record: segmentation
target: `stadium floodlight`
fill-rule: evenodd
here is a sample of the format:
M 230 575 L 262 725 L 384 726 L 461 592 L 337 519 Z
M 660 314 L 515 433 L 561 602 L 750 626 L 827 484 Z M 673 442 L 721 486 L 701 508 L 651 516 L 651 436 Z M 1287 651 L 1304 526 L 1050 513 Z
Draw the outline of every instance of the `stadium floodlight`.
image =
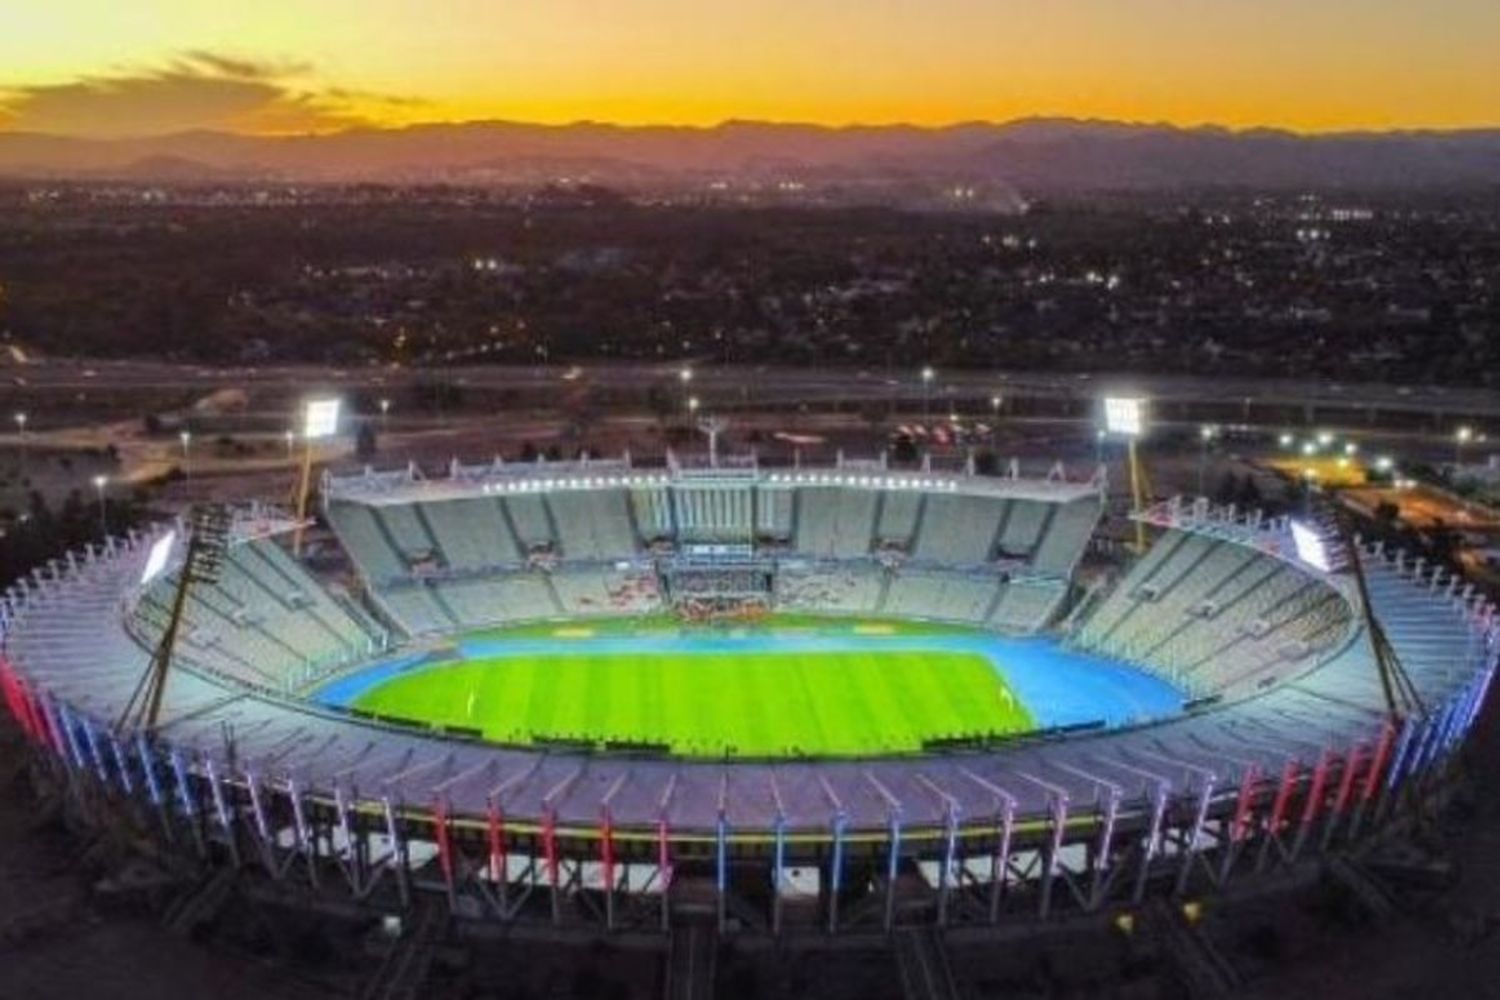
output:
M 303 435 L 307 441 L 333 436 L 337 431 L 342 400 L 335 398 L 309 400 L 305 405 Z
M 1292 520 L 1290 525 L 1297 556 L 1299 560 L 1324 573 L 1330 572 L 1331 565 L 1327 548 L 1321 533 L 1314 528 L 1300 521 Z
M 148 555 L 140 580 L 142 585 L 147 584 L 162 573 L 166 567 L 176 540 L 176 530 L 167 533 L 153 543 Z
M 1146 400 L 1136 397 L 1106 397 L 1104 401 L 1105 428 L 1109 433 L 1131 437 L 1139 437 L 1144 433 Z

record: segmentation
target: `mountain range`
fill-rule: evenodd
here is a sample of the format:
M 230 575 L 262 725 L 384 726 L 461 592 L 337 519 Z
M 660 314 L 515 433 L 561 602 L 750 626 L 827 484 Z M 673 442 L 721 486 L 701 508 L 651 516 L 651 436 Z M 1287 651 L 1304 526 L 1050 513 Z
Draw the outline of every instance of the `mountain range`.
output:
M 557 126 L 497 121 L 354 130 L 314 135 L 272 136 L 199 131 L 129 139 L 96 139 L 23 132 L 0 132 L 0 177 L 151 182 L 227 182 L 236 181 L 502 184 L 547 182 L 563 176 L 626 189 L 727 182 L 834 184 L 966 183 L 999 185 L 1029 194 L 1112 189 L 1139 190 L 1216 186 L 1280 189 L 1479 186 L 1500 185 L 1500 130 L 1357 132 L 1308 135 L 1270 129 L 1238 130 L 1085 120 L 1033 118 L 1004 123 L 972 123 L 930 128 L 900 125 L 842 127 L 738 121 L 711 127 L 624 126 L 584 122 Z

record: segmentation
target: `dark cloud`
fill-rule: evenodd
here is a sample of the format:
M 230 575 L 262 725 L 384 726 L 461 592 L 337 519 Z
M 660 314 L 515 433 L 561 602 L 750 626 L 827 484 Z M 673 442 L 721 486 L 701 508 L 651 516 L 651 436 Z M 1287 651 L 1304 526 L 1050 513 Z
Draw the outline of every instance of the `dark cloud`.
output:
M 422 102 L 397 95 L 370 94 L 346 89 L 298 86 L 298 80 L 312 71 L 306 64 L 270 62 L 194 49 L 163 67 L 141 72 L 85 77 L 63 84 L 0 87 L 0 128 L 63 134 L 115 137 L 161 134 L 194 129 L 287 133 L 318 132 L 374 124 L 365 108 L 398 108 Z

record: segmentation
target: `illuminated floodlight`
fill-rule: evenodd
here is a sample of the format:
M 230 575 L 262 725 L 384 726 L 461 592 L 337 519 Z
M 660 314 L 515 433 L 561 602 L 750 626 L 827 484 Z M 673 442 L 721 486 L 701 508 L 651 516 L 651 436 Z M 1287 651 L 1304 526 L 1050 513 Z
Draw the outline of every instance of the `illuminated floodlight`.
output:
M 1375 463 L 1376 470 L 1382 472 L 1390 472 L 1394 466 L 1394 460 L 1389 456 L 1380 456 Z
M 166 567 L 176 540 L 176 531 L 170 531 L 152 544 L 141 577 L 141 584 L 146 584 L 161 574 Z
M 332 436 L 337 433 L 341 402 L 338 398 L 309 400 L 306 404 L 304 414 L 304 438 L 309 441 Z
M 1317 442 L 1322 447 L 1328 447 L 1333 441 L 1334 437 L 1332 432 L 1326 431 L 1320 431 L 1317 435 Z
M 1357 443 L 1353 442 L 1347 442 L 1344 448 L 1345 455 L 1350 456 L 1357 454 L 1359 447 Z
M 1281 448 L 1290 448 L 1294 443 L 1294 439 L 1292 435 L 1288 433 L 1284 433 L 1280 435 L 1278 441 Z
M 1331 566 L 1327 549 L 1322 535 L 1315 529 L 1294 519 L 1290 524 L 1297 556 L 1303 562 L 1322 572 L 1329 572 Z
M 1107 397 L 1104 401 L 1105 428 L 1108 433 L 1134 437 L 1140 437 L 1144 431 L 1146 400 L 1135 397 Z

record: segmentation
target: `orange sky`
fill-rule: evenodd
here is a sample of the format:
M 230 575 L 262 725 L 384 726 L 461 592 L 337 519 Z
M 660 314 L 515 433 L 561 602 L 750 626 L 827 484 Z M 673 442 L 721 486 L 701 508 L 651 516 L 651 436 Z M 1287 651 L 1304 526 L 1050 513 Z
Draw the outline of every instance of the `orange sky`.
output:
M 713 0 L 261 0 L 243 4 L 201 0 L 13 0 L 0 15 L 0 128 L 102 135 L 141 134 L 202 127 L 261 132 L 324 130 L 352 125 L 483 118 L 712 124 L 729 118 L 919 124 L 1048 115 L 1323 129 L 1500 125 L 1500 0 L 1429 0 L 1425 3 L 1340 0 L 745 0 L 733 5 Z

